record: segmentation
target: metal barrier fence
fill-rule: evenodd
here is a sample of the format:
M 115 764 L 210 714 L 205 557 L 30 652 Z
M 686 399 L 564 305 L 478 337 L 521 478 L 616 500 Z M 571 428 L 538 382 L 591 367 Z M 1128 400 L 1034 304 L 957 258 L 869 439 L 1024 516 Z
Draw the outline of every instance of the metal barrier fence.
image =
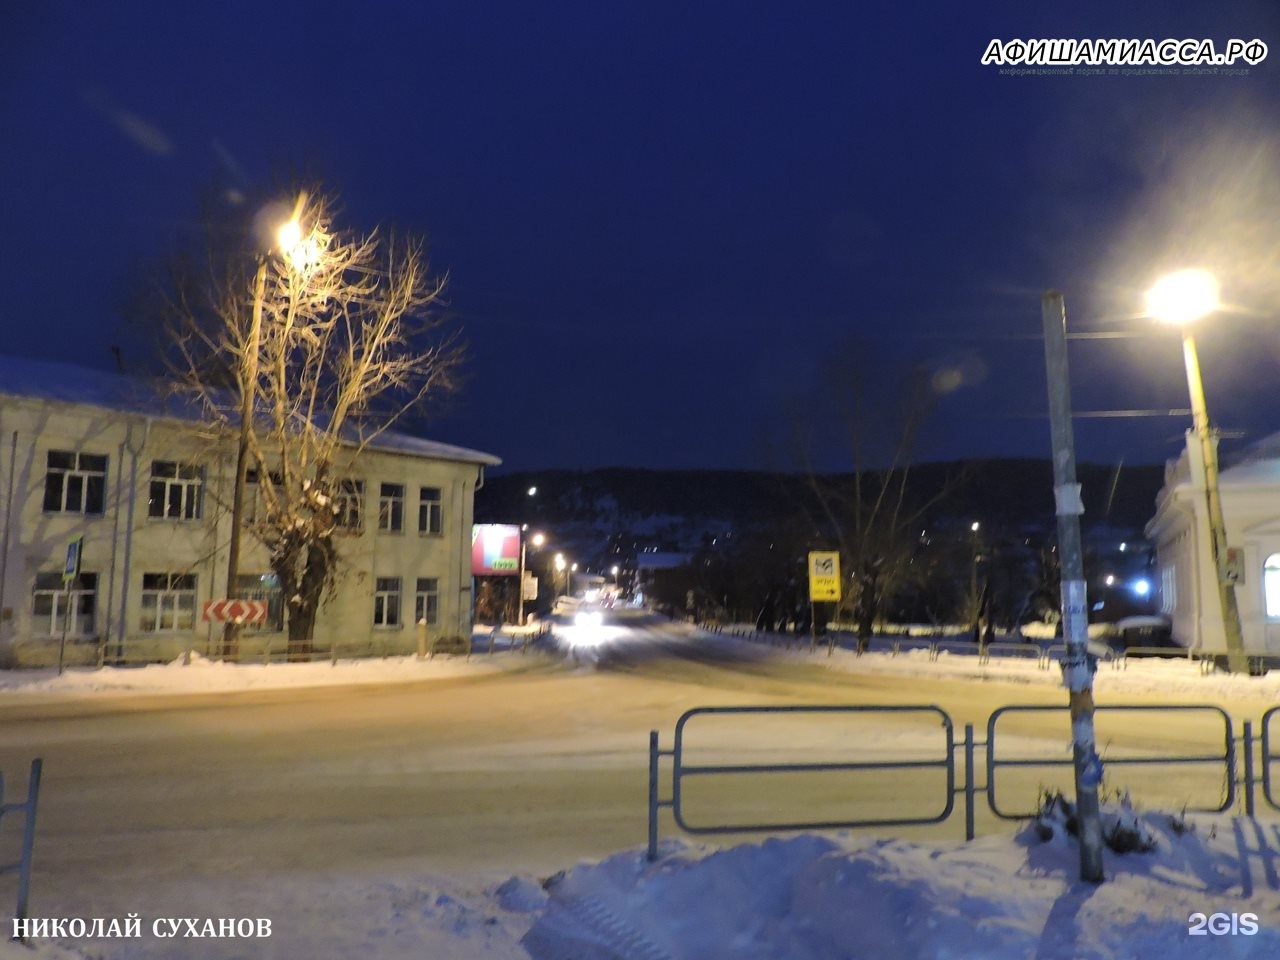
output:
M 715 834 L 937 824 L 946 821 L 954 811 L 956 794 L 964 794 L 965 840 L 975 839 L 976 794 L 986 793 L 989 811 L 998 818 L 1016 820 L 1032 817 L 1036 812 L 1001 810 L 996 789 L 1000 769 L 1073 766 L 1070 758 L 1001 756 L 998 749 L 998 720 L 1014 713 L 1069 713 L 1068 706 L 1023 705 L 999 707 L 988 717 L 985 740 L 975 739 L 973 724 L 965 724 L 963 740 L 956 742 L 952 717 L 936 705 L 873 706 L 848 705 L 807 706 L 745 706 L 692 708 L 677 720 L 672 749 L 661 749 L 658 730 L 650 731 L 648 789 L 648 859 L 657 859 L 658 822 L 660 809 L 670 808 L 677 827 L 690 834 Z M 945 773 L 945 794 L 942 812 L 934 816 L 807 820 L 769 823 L 720 823 L 696 825 L 688 823 L 682 806 L 684 781 L 688 778 L 733 774 L 816 773 L 843 771 L 900 771 L 909 769 L 936 769 Z M 685 762 L 685 727 L 693 717 L 708 715 L 853 714 L 880 715 L 912 713 L 937 717 L 945 733 L 945 750 L 940 760 L 890 759 L 886 760 L 811 763 L 690 765 Z M 1175 712 L 1192 716 L 1207 715 L 1222 721 L 1222 751 L 1196 754 L 1152 753 L 1145 755 L 1110 755 L 1104 758 L 1104 766 L 1221 765 L 1226 798 L 1217 806 L 1185 807 L 1196 812 L 1225 812 L 1242 796 L 1245 816 L 1255 816 L 1257 787 L 1261 785 L 1264 802 L 1280 812 L 1280 799 L 1273 791 L 1273 769 L 1280 761 L 1275 738 L 1280 735 L 1280 706 L 1269 709 L 1261 718 L 1260 761 L 1255 765 L 1254 723 L 1245 720 L 1240 738 L 1235 737 L 1232 718 L 1220 707 L 1208 705 L 1096 705 L 1096 714 Z M 661 759 L 671 757 L 671 794 L 665 801 L 660 795 Z M 986 784 L 977 784 L 976 749 L 985 748 Z M 957 787 L 956 750 L 962 754 L 962 784 Z
M 838 647 L 849 645 L 857 655 L 867 652 L 888 652 L 892 658 L 916 650 L 926 651 L 929 662 L 937 662 L 944 653 L 976 657 L 979 665 L 987 665 L 994 657 L 1035 660 L 1039 669 L 1048 671 L 1065 653 L 1065 644 L 1042 644 L 1025 641 L 995 641 L 987 643 L 976 643 L 966 636 L 944 637 L 871 637 L 865 647 L 859 647 L 853 635 L 836 632 L 815 639 L 805 635 L 739 630 L 713 630 L 767 645 L 816 650 L 825 646 L 829 655 Z M 1118 667 L 1123 657 L 1106 651 L 1099 658 Z
M 833 829 L 875 825 L 903 825 L 939 823 L 949 818 L 954 805 L 954 731 L 950 716 L 934 705 L 884 706 L 827 705 L 823 706 L 741 706 L 692 708 L 681 715 L 676 724 L 673 748 L 667 752 L 659 748 L 657 731 L 651 731 L 649 766 L 649 859 L 656 858 L 657 828 L 657 810 L 669 806 L 678 826 L 689 834 L 709 834 L 767 831 L 781 829 Z M 682 805 L 682 784 L 687 777 L 752 773 L 831 772 L 841 770 L 898 770 L 909 769 L 939 769 L 945 771 L 947 786 L 943 811 L 932 817 L 807 821 L 784 824 L 724 824 L 697 826 L 686 822 Z M 940 760 L 905 760 L 833 763 L 748 764 L 710 766 L 684 764 L 685 727 L 694 717 L 712 715 L 838 714 L 856 714 L 914 713 L 932 715 L 940 720 L 945 736 L 945 747 Z M 671 800 L 664 801 L 659 798 L 659 763 L 662 756 L 673 757 Z
M 27 798 L 22 802 L 4 803 L 4 777 L 0 771 L 0 823 L 6 814 L 21 811 L 24 816 L 23 831 L 18 861 L 7 864 L 0 864 L 0 875 L 15 872 L 18 876 L 15 916 L 16 920 L 26 920 L 28 913 L 30 881 L 35 832 L 35 822 L 42 770 L 42 759 L 36 757 L 31 764 L 27 787 Z
M 1107 756 L 1104 763 L 1108 767 L 1161 764 L 1219 764 L 1223 766 L 1224 779 L 1227 785 L 1226 798 L 1217 808 L 1187 808 L 1210 812 L 1223 812 L 1235 802 L 1235 746 L 1230 715 L 1217 706 L 1176 705 L 1095 705 L 1095 718 L 1115 713 L 1143 713 L 1168 712 L 1209 715 L 1221 720 L 1223 729 L 1223 752 L 1208 754 L 1142 756 Z M 1001 758 L 997 755 L 996 742 L 997 724 L 1002 716 L 1020 713 L 1063 713 L 1067 707 L 1040 705 L 1001 706 L 987 719 L 987 742 L 974 745 L 986 747 L 987 794 L 989 807 L 996 816 L 1006 819 L 1022 819 L 1034 815 L 1034 811 L 1007 812 L 999 808 L 996 790 L 996 773 L 998 768 L 1071 767 L 1074 761 L 1069 757 L 1058 758 L 1028 757 Z
M 1274 707 L 1265 712 L 1260 722 L 1261 732 L 1261 761 L 1262 771 L 1261 778 L 1264 799 L 1270 806 L 1280 809 L 1280 800 L 1273 792 L 1272 761 L 1280 761 L 1280 754 L 1272 753 L 1274 741 L 1271 734 L 1271 721 L 1280 717 L 1280 707 Z
M 483 648 L 490 655 L 501 649 L 527 651 L 529 647 L 551 633 L 548 625 L 542 625 L 534 629 L 495 630 L 473 638 L 471 634 L 455 635 L 432 634 L 419 641 L 407 632 L 382 637 L 375 635 L 368 642 L 345 644 L 311 642 L 309 651 L 304 654 L 290 653 L 286 637 L 242 637 L 237 662 L 247 664 L 264 664 L 282 662 L 329 662 L 334 665 L 339 658 L 369 658 L 419 655 L 433 658 L 438 654 L 464 654 L 469 657 Z M 221 659 L 221 639 L 215 638 L 195 646 L 171 641 L 164 646 L 149 638 L 97 645 L 96 666 L 140 666 L 156 663 L 171 663 L 181 658 L 186 664 L 197 654 L 213 659 Z

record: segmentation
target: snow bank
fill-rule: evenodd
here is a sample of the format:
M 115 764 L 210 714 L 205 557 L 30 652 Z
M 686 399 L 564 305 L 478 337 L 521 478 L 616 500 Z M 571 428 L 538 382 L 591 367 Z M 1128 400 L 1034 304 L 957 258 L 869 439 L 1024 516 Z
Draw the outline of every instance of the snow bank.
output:
M 1267 894 L 1241 899 L 1242 871 L 1262 872 L 1230 853 L 1231 830 L 1221 825 L 1187 829 L 1165 815 L 1134 815 L 1157 845 L 1154 852 L 1107 856 L 1108 881 L 1098 886 L 1078 882 L 1078 849 L 1064 829 L 1053 829 L 1047 841 L 1030 825 L 1014 836 L 945 847 L 805 834 L 713 851 L 669 841 L 659 862 L 649 865 L 640 851 L 621 853 L 598 864 L 580 866 L 548 883 L 549 902 L 522 941 L 534 960 L 625 957 L 640 960 L 823 960 L 866 957 L 919 960 L 1027 958 L 1073 960 L 1150 957 L 1166 960 L 1203 956 L 1212 944 L 1188 931 L 1192 913 L 1256 913 L 1258 933 L 1215 937 L 1220 957 L 1280 956 L 1280 891 L 1274 881 Z

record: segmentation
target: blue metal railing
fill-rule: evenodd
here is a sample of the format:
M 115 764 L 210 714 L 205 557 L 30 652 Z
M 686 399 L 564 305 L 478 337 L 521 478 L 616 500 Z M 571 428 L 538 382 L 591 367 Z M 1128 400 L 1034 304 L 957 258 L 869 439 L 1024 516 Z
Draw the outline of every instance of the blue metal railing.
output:
M 1212 715 L 1222 721 L 1224 746 L 1221 753 L 1199 754 L 1163 754 L 1148 756 L 1119 756 L 1109 753 L 1105 758 L 1106 767 L 1138 765 L 1203 764 L 1222 764 L 1227 787 L 1225 800 L 1217 807 L 1187 808 L 1208 812 L 1222 812 L 1229 808 L 1235 801 L 1235 749 L 1230 715 L 1215 705 L 1168 705 L 1096 705 L 1095 717 L 1116 713 L 1147 714 L 1158 712 L 1170 712 Z M 997 723 L 1002 716 L 1018 713 L 1067 713 L 1068 706 L 1032 705 L 1002 706 L 990 715 L 987 725 L 987 794 L 989 807 L 996 816 L 1007 819 L 1021 819 L 1035 814 L 1034 810 L 1011 812 L 1000 810 L 996 793 L 997 770 L 1002 767 L 1072 767 L 1073 758 L 1018 757 L 1004 758 L 998 756 L 996 746 Z
M 975 839 L 976 794 L 986 792 L 989 810 L 1000 819 L 1022 819 L 1034 816 L 1037 810 L 1007 811 L 1000 808 L 996 787 L 1001 769 L 1072 767 L 1073 758 L 1001 756 L 998 749 L 999 719 L 1016 713 L 1068 714 L 1068 706 L 1022 705 L 999 707 L 988 717 L 985 740 L 976 740 L 973 725 L 966 724 L 962 741 L 956 742 L 952 717 L 935 705 L 875 706 L 845 705 L 807 706 L 767 706 L 698 707 L 685 712 L 676 723 L 673 749 L 661 750 L 658 731 L 650 731 L 648 801 L 648 857 L 656 860 L 659 810 L 670 807 L 677 826 L 691 835 L 938 824 L 948 819 L 954 810 L 956 794 L 964 794 L 965 840 Z M 935 815 L 764 823 L 689 824 L 682 806 L 684 782 L 689 778 L 738 774 L 817 773 L 847 771 L 895 771 L 933 769 L 945 772 L 946 796 L 942 811 Z M 914 714 L 936 718 L 944 732 L 941 759 L 897 759 L 822 763 L 690 764 L 685 762 L 686 727 L 695 717 L 710 715 L 855 714 Z M 1200 812 L 1222 813 L 1242 798 L 1245 816 L 1255 816 L 1255 792 L 1260 782 L 1264 801 L 1274 810 L 1280 810 L 1280 800 L 1275 795 L 1273 767 L 1280 759 L 1276 744 L 1280 731 L 1280 706 L 1269 709 L 1262 717 L 1259 760 L 1255 763 L 1254 724 L 1246 720 L 1240 738 L 1234 734 L 1232 718 L 1221 707 L 1197 704 L 1139 705 L 1096 705 L 1096 715 L 1125 714 L 1146 717 L 1162 713 L 1209 717 L 1221 726 L 1221 750 L 1197 753 L 1159 753 L 1121 756 L 1109 750 L 1105 761 L 1106 767 L 1220 766 L 1226 795 L 1218 806 L 1187 807 Z M 671 758 L 671 797 L 664 800 L 660 794 L 661 759 Z M 985 748 L 986 784 L 977 784 L 976 749 Z M 962 785 L 957 788 L 956 755 L 958 749 L 963 759 Z
M 763 706 L 698 707 L 687 711 L 677 721 L 672 750 L 659 750 L 657 730 L 650 733 L 649 800 L 649 859 L 656 858 L 658 809 L 665 807 L 671 808 L 676 824 L 685 832 L 693 834 L 717 834 L 741 832 L 836 829 L 870 826 L 895 826 L 939 823 L 949 818 L 954 807 L 955 784 L 953 723 L 947 713 L 934 705 L 880 706 L 841 705 Z M 723 823 L 698 825 L 688 822 L 683 806 L 685 780 L 691 777 L 706 777 L 739 774 L 783 774 L 848 771 L 906 770 L 941 770 L 945 775 L 945 794 L 942 812 L 930 816 L 807 820 L 767 823 Z M 692 765 L 685 762 L 686 727 L 693 718 L 712 715 L 794 715 L 799 714 L 915 714 L 935 718 L 943 732 L 938 759 L 826 762 L 812 763 Z M 662 756 L 672 757 L 671 799 L 662 801 L 659 796 L 659 763 Z
M 0 772 L 0 823 L 5 814 L 19 812 L 24 814 L 23 831 L 18 861 L 7 864 L 0 864 L 0 874 L 17 873 L 18 881 L 15 916 L 15 920 L 24 920 L 28 917 L 29 894 L 35 831 L 35 821 L 42 770 L 42 758 L 32 760 L 27 787 L 27 796 L 24 801 L 8 803 L 3 802 L 4 790 L 4 775 Z

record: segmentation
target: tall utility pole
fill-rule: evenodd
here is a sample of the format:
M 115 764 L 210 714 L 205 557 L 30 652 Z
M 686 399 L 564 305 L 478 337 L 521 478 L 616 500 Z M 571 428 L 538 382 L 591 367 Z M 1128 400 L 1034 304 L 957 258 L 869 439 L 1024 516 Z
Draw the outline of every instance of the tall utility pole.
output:
M 1104 879 L 1102 852 L 1103 847 L 1098 789 L 1103 767 L 1096 751 L 1092 686 L 1094 667 L 1088 653 L 1088 611 L 1079 518 L 1083 511 L 1081 487 L 1077 484 L 1066 341 L 1064 300 L 1060 291 L 1046 291 L 1041 298 L 1052 442 L 1061 583 L 1062 613 L 1066 651 L 1062 664 L 1064 682 L 1069 694 L 1082 881 L 1099 882 Z
M 239 568 L 241 532 L 248 467 L 250 434 L 252 428 L 258 371 L 258 360 L 266 274 L 269 259 L 265 253 L 260 258 L 254 284 L 254 295 L 249 336 L 242 362 L 242 398 L 239 442 L 233 491 L 226 594 L 228 599 L 236 599 L 238 594 L 237 584 Z M 232 660 L 237 658 L 239 623 L 229 620 L 224 624 L 223 659 Z
M 1234 582 L 1227 570 L 1227 537 L 1220 490 L 1216 438 L 1211 431 L 1195 342 L 1190 331 L 1185 327 L 1182 332 L 1184 356 L 1193 415 L 1194 431 L 1198 439 L 1205 476 L 1205 490 L 1211 552 L 1222 612 L 1228 671 L 1234 674 L 1247 674 L 1249 670 Z
M 1195 341 L 1191 331 L 1191 324 L 1212 314 L 1221 307 L 1218 281 L 1211 272 L 1201 269 L 1183 269 L 1167 275 L 1156 282 L 1146 295 L 1147 312 L 1157 321 L 1181 327 L 1184 355 L 1194 426 L 1203 465 L 1212 562 L 1219 594 L 1229 673 L 1248 673 L 1248 664 L 1234 582 L 1227 569 L 1228 548 L 1219 483 L 1216 438 L 1211 430 Z M 1191 445 L 1188 437 L 1188 455 Z
M 227 599 L 237 599 L 241 536 L 249 455 L 249 446 L 255 410 L 266 280 L 271 252 L 269 247 L 259 257 L 255 278 L 250 330 L 241 360 L 242 388 L 239 441 L 232 501 L 231 531 L 228 550 Z M 302 246 L 303 238 L 299 221 L 309 196 L 303 190 L 295 200 L 292 217 L 276 225 L 273 240 L 274 248 L 287 259 Z M 238 656 L 239 622 L 227 621 L 224 628 L 223 659 L 233 660 Z

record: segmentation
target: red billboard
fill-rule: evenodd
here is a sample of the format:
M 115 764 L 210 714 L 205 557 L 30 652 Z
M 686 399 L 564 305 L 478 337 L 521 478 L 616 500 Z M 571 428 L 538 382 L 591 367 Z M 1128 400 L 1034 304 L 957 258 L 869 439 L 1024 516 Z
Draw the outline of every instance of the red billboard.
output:
M 491 524 L 475 524 L 472 530 L 472 576 L 518 576 L 520 563 L 520 528 L 515 525 Z

